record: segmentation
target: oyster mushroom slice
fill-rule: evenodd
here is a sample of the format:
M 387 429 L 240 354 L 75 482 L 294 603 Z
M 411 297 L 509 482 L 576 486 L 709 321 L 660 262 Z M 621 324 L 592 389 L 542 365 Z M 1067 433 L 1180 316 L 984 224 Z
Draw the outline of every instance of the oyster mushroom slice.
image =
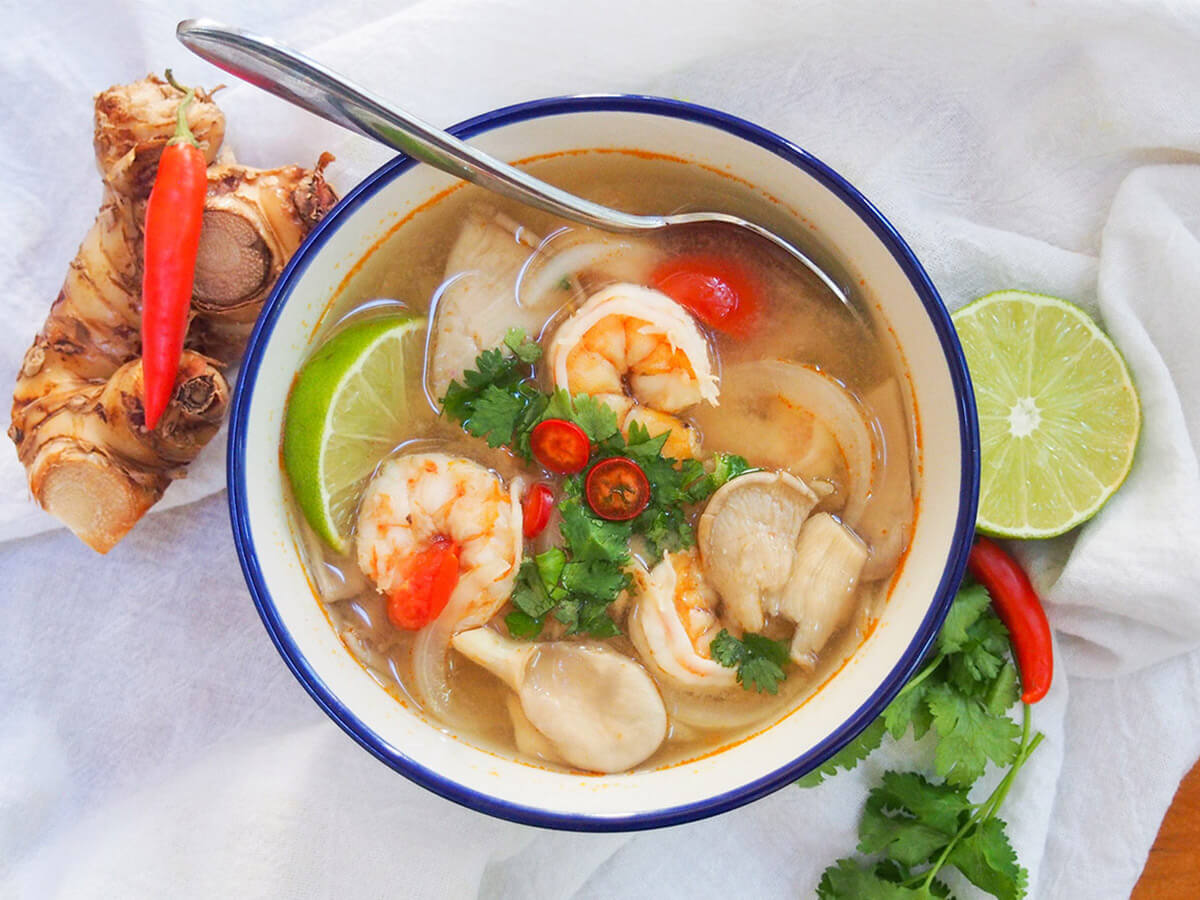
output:
M 867 546 L 852 532 L 827 513 L 819 513 L 805 522 L 800 530 L 791 574 L 780 591 L 769 600 L 769 608 L 796 624 L 790 649 L 791 659 L 800 666 L 811 667 L 818 652 L 836 630 L 844 624 L 853 609 L 859 579 L 868 556 Z
M 455 634 L 452 645 L 467 657 L 492 672 L 514 690 L 527 722 L 547 739 L 559 756 L 572 766 L 607 773 L 624 771 L 644 761 L 657 750 L 666 736 L 667 718 L 664 704 L 649 674 L 633 660 L 604 646 L 573 642 L 517 643 L 486 627 Z
M 819 499 L 798 477 L 781 471 L 749 473 L 731 480 L 715 492 L 700 518 L 697 531 L 697 539 L 707 580 L 722 598 L 726 615 L 745 631 L 759 632 L 764 626 L 763 595 L 783 587 L 793 569 L 797 541 L 803 523 Z

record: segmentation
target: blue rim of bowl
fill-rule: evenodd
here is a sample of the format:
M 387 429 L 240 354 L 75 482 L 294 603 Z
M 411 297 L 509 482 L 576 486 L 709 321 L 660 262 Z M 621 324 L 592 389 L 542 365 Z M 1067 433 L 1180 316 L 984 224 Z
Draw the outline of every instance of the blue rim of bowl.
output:
M 556 115 L 595 112 L 626 112 L 681 119 L 719 129 L 776 154 L 814 177 L 855 212 L 887 248 L 920 297 L 941 344 L 955 391 L 964 472 L 951 552 L 931 604 L 907 650 L 872 695 L 829 736 L 785 766 L 730 791 L 692 803 L 649 812 L 614 816 L 566 814 L 504 801 L 470 789 L 410 759 L 382 739 L 332 693 L 299 650 L 278 614 L 258 562 L 246 502 L 247 467 L 244 461 L 248 417 L 263 350 L 297 279 L 343 218 L 417 162 L 401 154 L 382 166 L 351 190 L 315 228 L 282 273 L 252 333 L 235 388 L 227 458 L 229 505 L 236 548 L 248 587 L 268 633 L 290 670 L 321 708 L 365 750 L 418 785 L 463 806 L 521 824 L 565 830 L 599 832 L 633 831 L 678 825 L 732 810 L 776 791 L 819 766 L 857 736 L 882 711 L 915 672 L 935 638 L 964 573 L 976 518 L 980 472 L 976 408 L 966 363 L 948 313 L 928 275 L 899 233 L 874 205 L 830 167 L 781 136 L 731 114 L 681 101 L 650 96 L 598 94 L 547 98 L 516 104 L 476 116 L 447 129 L 463 140 L 503 126 Z

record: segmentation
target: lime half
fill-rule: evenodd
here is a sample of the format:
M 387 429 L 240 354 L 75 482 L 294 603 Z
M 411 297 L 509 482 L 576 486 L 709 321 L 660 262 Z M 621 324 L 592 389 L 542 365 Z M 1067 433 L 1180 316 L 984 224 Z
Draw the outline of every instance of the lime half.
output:
M 304 365 L 294 385 L 287 407 L 283 441 L 283 461 L 298 505 L 312 528 L 336 551 L 346 552 L 361 488 L 381 459 L 411 432 L 412 385 L 420 380 L 419 366 L 425 319 L 418 316 L 392 316 L 370 319 L 334 334 Z
M 1020 291 L 1004 291 L 985 295 L 952 315 L 967 359 L 979 411 L 982 458 L 982 474 L 977 528 L 985 533 L 1012 538 L 1042 538 L 1061 534 L 1094 515 L 1123 482 L 1131 467 L 1141 426 L 1138 395 L 1123 359 L 1111 341 L 1083 311 L 1064 300 Z

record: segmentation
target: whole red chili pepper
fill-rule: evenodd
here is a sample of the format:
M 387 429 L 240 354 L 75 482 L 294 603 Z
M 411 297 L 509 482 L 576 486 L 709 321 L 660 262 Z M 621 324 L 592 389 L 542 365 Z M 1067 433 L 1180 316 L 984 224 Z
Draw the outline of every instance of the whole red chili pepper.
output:
M 154 429 L 171 398 L 186 332 L 207 186 L 207 163 L 186 121 L 187 110 L 196 95 L 189 87 L 178 109 L 176 129 L 162 155 L 147 206 L 145 228 L 142 323 L 143 398 L 146 428 Z M 168 69 L 167 77 L 172 85 L 182 90 L 175 82 Z
M 1041 603 L 1028 577 L 1020 565 L 997 544 L 985 537 L 977 537 L 968 557 L 968 568 L 973 577 L 988 590 L 994 609 L 1009 631 L 1014 654 L 1020 673 L 1023 690 L 1022 699 L 1025 704 L 1035 704 L 1046 695 L 1052 680 L 1053 662 L 1051 630 Z

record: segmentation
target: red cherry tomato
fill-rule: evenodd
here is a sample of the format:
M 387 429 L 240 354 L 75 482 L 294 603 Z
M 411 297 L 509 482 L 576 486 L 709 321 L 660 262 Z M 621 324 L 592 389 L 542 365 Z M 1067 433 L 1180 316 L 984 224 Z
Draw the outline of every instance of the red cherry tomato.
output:
M 742 266 L 733 261 L 710 255 L 689 255 L 670 259 L 658 267 L 651 276 L 651 284 L 686 308 L 702 322 L 715 329 L 737 335 L 743 335 L 749 332 L 757 315 L 760 302 L 754 279 Z
M 394 626 L 408 630 L 419 630 L 437 618 L 446 605 L 457 583 L 459 575 L 458 546 L 448 538 L 440 536 L 434 538 L 430 546 L 417 553 L 409 560 L 405 580 L 387 596 L 387 616 Z
M 542 532 L 549 522 L 554 500 L 553 492 L 550 487 L 542 483 L 534 484 L 523 500 L 523 534 L 526 539 L 533 539 Z
M 581 427 L 570 421 L 559 419 L 547 419 L 535 426 L 530 435 L 531 449 L 534 457 L 545 469 L 558 474 L 569 475 L 582 471 L 587 465 L 591 451 L 590 441 Z
M 585 495 L 590 506 L 600 517 L 612 521 L 622 521 L 634 518 L 646 508 L 650 499 L 650 487 L 646 475 L 638 464 L 626 457 L 612 457 L 596 464 L 588 474 L 585 483 Z

